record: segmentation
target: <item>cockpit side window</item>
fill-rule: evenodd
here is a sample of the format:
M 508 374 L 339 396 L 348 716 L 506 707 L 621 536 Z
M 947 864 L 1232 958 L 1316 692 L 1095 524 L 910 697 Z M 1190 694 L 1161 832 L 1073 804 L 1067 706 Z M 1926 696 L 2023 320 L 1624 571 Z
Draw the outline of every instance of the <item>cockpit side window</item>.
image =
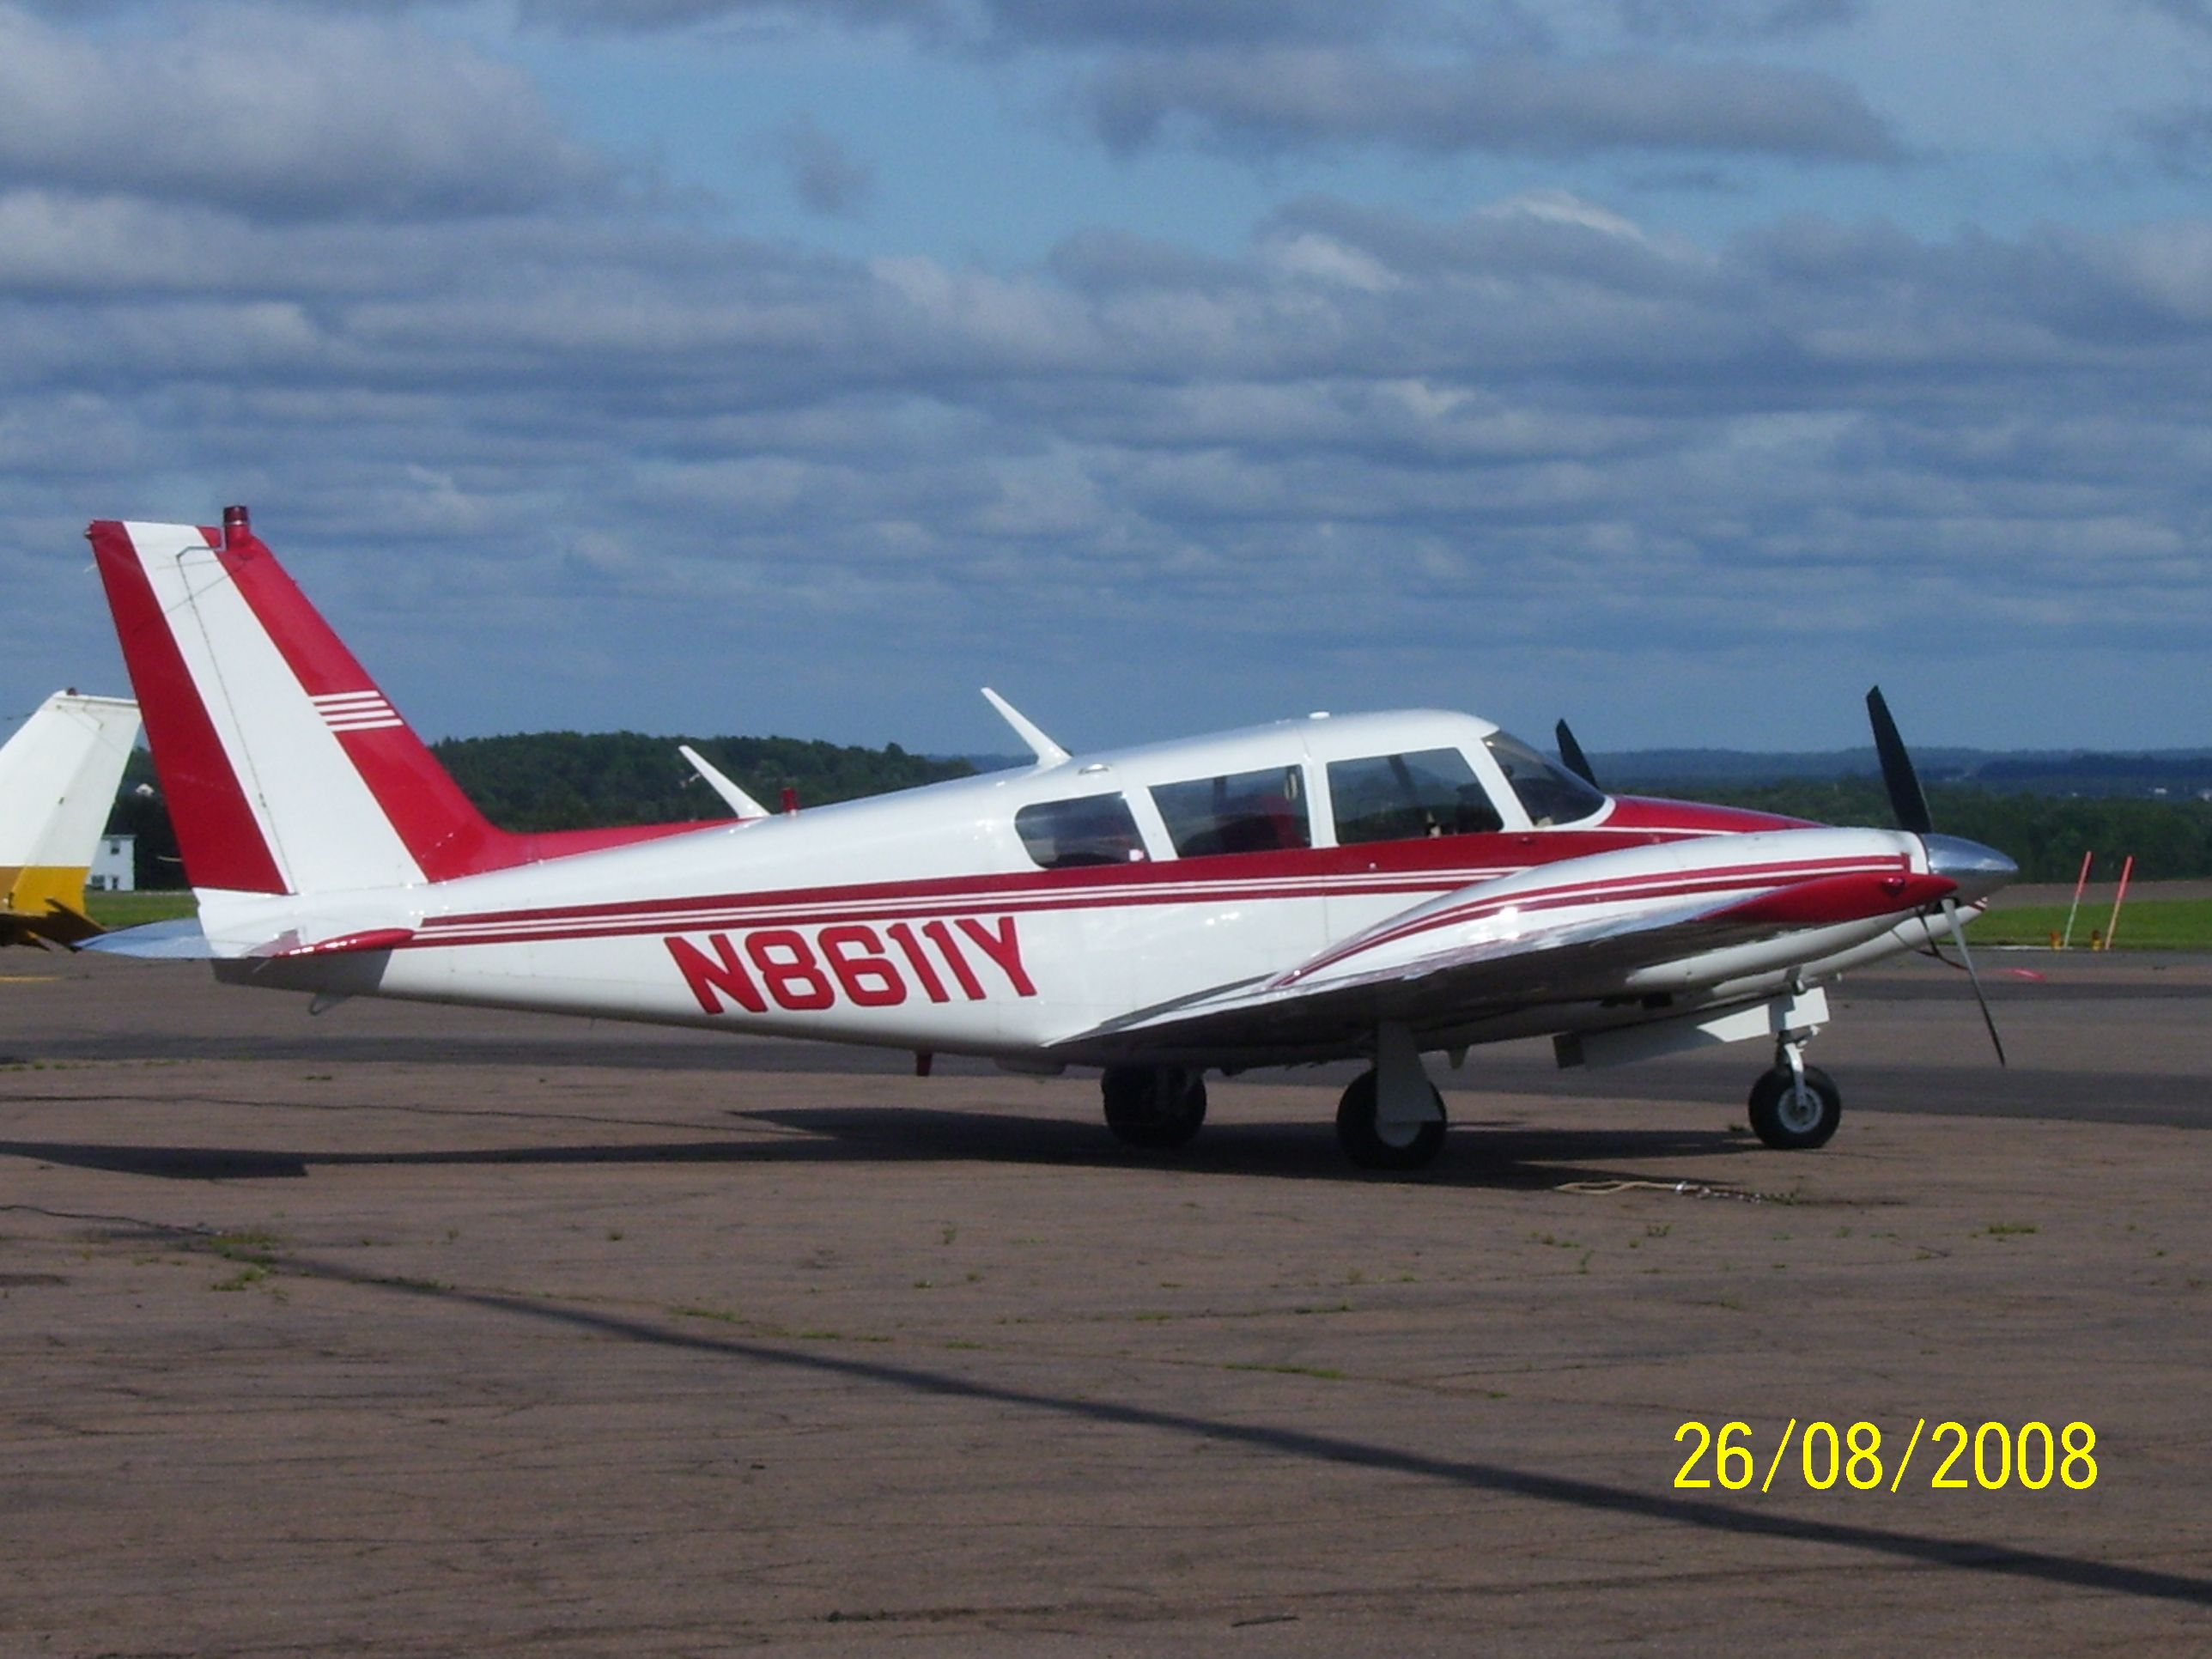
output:
M 1239 853 L 1304 848 L 1311 845 L 1311 839 L 1301 769 L 1292 766 L 1154 786 L 1150 792 L 1179 857 L 1190 858 Z
M 1448 748 L 1331 762 L 1328 772 L 1336 836 L 1340 845 L 1496 831 L 1502 828 L 1501 819 L 1462 752 Z
M 1121 864 L 1141 860 L 1146 855 L 1139 832 L 1126 799 L 1118 793 L 1030 805 L 1017 811 L 1014 825 L 1030 857 L 1041 867 L 1048 870 Z
M 1606 805 L 1607 797 L 1583 780 L 1559 768 L 1526 744 L 1503 732 L 1494 732 L 1484 739 L 1534 825 L 1540 827 L 1577 822 L 1595 813 Z

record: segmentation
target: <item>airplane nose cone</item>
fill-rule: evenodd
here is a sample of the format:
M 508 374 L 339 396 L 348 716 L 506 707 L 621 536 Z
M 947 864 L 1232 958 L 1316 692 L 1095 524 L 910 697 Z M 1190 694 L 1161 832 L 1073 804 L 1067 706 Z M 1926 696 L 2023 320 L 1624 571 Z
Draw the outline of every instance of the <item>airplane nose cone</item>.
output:
M 1990 896 L 2010 883 L 2019 873 L 2015 861 L 1994 848 L 1962 838 L 1931 833 L 1923 837 L 1931 872 L 1949 878 L 1957 884 L 1959 901 L 1973 903 Z

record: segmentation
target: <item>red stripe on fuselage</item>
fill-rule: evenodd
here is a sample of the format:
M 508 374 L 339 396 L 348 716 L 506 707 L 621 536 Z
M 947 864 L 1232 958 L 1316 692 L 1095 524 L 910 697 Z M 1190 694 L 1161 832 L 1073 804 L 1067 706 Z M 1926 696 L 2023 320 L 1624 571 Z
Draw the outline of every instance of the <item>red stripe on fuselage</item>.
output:
M 1433 896 L 1510 872 L 1497 866 L 1393 873 L 1367 881 L 1309 867 L 1291 879 L 1265 869 L 1229 870 L 1231 865 L 1279 866 L 1306 855 L 1271 854 L 1096 870 L 998 874 L 735 893 L 546 908 L 470 913 L 428 919 L 424 927 L 447 934 L 514 929 L 517 937 L 651 931 L 661 927 L 914 919 L 981 911 L 1002 912 L 1371 894 Z
M 417 946 L 607 938 L 672 931 L 888 922 L 977 914 L 1012 914 L 1150 906 L 1377 896 L 1432 899 L 1535 866 L 1670 838 L 1644 828 L 1628 836 L 1608 836 L 1602 831 L 1563 831 L 1456 837 L 1049 872 L 1029 872 L 455 915 L 425 919 Z M 1857 866 L 1826 860 L 1763 865 L 1725 872 L 1662 872 L 1523 892 L 1495 902 L 1536 908 L 1628 885 L 1691 892 L 1716 879 L 1724 886 L 1815 867 L 1832 870 Z M 1485 854 L 1518 858 L 1512 865 L 1476 862 Z
M 289 890 L 126 529 L 118 521 L 97 521 L 88 532 L 189 879 L 194 886 L 275 894 Z M 217 532 L 203 531 L 212 544 Z
M 1599 831 L 1564 830 L 1450 837 L 1072 868 L 1049 872 L 1039 870 L 467 913 L 434 919 L 427 925 L 446 927 L 529 921 L 584 921 L 597 918 L 641 918 L 704 908 L 836 903 L 872 908 L 885 902 L 945 901 L 950 908 L 997 908 L 1001 896 L 1017 894 L 1054 895 L 1095 890 L 1127 902 L 1149 902 L 1141 894 L 1159 886 L 1328 882 L 1342 894 L 1366 891 L 1442 892 L 1542 863 L 1680 838 L 1645 830 L 1624 838 Z

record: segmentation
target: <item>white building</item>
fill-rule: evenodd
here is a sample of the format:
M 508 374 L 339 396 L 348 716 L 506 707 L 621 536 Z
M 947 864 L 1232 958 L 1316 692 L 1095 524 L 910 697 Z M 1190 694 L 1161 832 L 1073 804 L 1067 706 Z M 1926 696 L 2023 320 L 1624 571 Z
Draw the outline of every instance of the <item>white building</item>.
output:
M 135 835 L 103 836 L 97 846 L 87 880 L 88 890 L 97 891 L 135 891 Z

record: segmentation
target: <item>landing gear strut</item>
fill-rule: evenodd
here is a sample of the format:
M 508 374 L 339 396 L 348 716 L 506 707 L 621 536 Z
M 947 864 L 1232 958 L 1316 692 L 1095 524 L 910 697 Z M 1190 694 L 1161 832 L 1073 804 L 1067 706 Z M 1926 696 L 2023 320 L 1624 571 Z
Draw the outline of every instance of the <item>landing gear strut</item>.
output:
M 1204 1123 L 1206 1096 L 1202 1073 L 1177 1067 L 1131 1066 L 1108 1067 L 1102 1079 L 1105 1120 L 1111 1133 L 1126 1145 L 1147 1151 L 1174 1151 L 1188 1144 Z
M 1842 1107 L 1839 1090 L 1826 1073 L 1804 1063 L 1802 1043 L 1785 1039 L 1778 1043 L 1776 1065 L 1755 1082 L 1747 1102 L 1751 1127 L 1765 1146 L 1781 1151 L 1812 1150 L 1826 1144 L 1838 1127 Z
M 1404 1027 L 1385 1025 L 1376 1030 L 1376 1066 L 1355 1079 L 1341 1097 L 1336 1121 L 1339 1143 L 1350 1161 L 1363 1169 L 1405 1172 L 1426 1166 L 1442 1148 L 1446 1128 L 1446 1116 L 1441 1096 L 1426 1074 L 1413 1036 Z
M 1336 1121 L 1338 1139 L 1346 1156 L 1361 1169 L 1403 1171 L 1422 1169 L 1434 1158 L 1443 1143 L 1446 1124 L 1441 1096 L 1431 1085 L 1435 1115 L 1419 1121 L 1385 1123 L 1377 1120 L 1377 1073 L 1373 1069 L 1361 1074 L 1342 1094 Z

